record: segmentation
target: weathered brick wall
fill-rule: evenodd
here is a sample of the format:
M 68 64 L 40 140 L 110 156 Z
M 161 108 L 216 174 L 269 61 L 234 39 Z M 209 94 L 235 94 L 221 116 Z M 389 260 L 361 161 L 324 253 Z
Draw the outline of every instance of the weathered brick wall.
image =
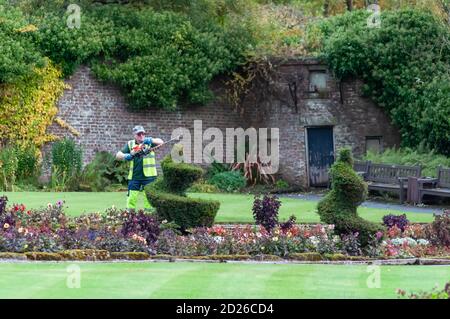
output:
M 362 97 L 361 87 L 363 83 L 357 79 L 346 80 L 339 84 L 328 71 L 329 77 L 328 86 L 330 91 L 323 95 L 308 92 L 310 70 L 326 70 L 326 66 L 313 59 L 307 59 L 302 61 L 287 61 L 281 66 L 279 71 L 282 75 L 277 85 L 284 100 L 273 100 L 261 106 L 262 122 L 258 125 L 270 127 L 278 127 L 280 131 L 280 174 L 288 180 L 304 186 L 308 186 L 306 138 L 306 127 L 317 126 L 333 126 L 335 151 L 343 147 L 351 147 L 355 156 L 363 155 L 365 148 L 366 136 L 382 136 L 382 148 L 397 146 L 400 144 L 400 136 L 397 129 L 390 124 L 390 120 L 384 112 L 369 99 Z M 289 90 L 288 83 L 292 83 L 293 79 L 297 81 L 297 108 L 295 108 L 292 94 Z
M 308 92 L 308 77 L 311 69 L 326 68 L 314 59 L 286 61 L 279 69 L 282 75 L 276 86 L 283 99 L 268 99 L 258 106 L 247 106 L 244 116 L 239 115 L 223 98 L 224 92 L 221 80 L 216 80 L 211 87 L 218 99 L 205 106 L 194 106 L 174 112 L 160 110 L 130 111 L 124 98 L 116 87 L 96 80 L 87 67 L 82 67 L 67 81 L 71 87 L 60 100 L 58 116 L 80 132 L 80 137 L 73 136 L 68 130 L 60 127 L 55 122 L 48 130 L 59 136 L 70 136 L 84 148 L 84 164 L 89 163 L 97 151 L 107 151 L 115 154 L 132 136 L 131 132 L 134 125 L 141 124 L 147 129 L 150 135 L 169 139 L 173 129 L 184 126 L 193 132 L 194 120 L 203 120 L 203 130 L 209 127 L 216 127 L 222 130 L 225 137 L 225 128 L 276 127 L 280 129 L 280 173 L 282 177 L 293 183 L 304 186 L 308 185 L 305 142 L 307 126 L 333 125 L 335 149 L 350 145 L 358 156 L 365 151 L 365 136 L 383 136 L 383 147 L 399 145 L 399 134 L 386 115 L 368 99 L 361 97 L 361 82 L 357 80 L 349 80 L 339 85 L 331 76 L 329 83 L 330 92 L 323 96 Z M 294 79 L 297 83 L 297 110 L 287 84 Z M 171 148 L 167 148 L 157 153 L 157 158 L 161 159 Z M 51 145 L 47 144 L 43 150 L 48 157 Z
M 67 136 L 73 138 L 84 150 L 84 164 L 90 162 L 97 151 L 107 151 L 114 154 L 124 146 L 128 140 L 133 138 L 132 128 L 136 125 L 143 125 L 149 136 L 159 137 L 169 141 L 173 130 L 179 127 L 184 127 L 190 130 L 194 139 L 193 128 L 195 120 L 202 120 L 203 128 L 216 127 L 224 132 L 227 127 L 245 127 L 242 117 L 231 109 L 220 97 L 224 95 L 219 80 L 212 85 L 212 89 L 218 97 L 215 101 L 205 106 L 190 106 L 188 110 L 181 109 L 174 112 L 161 110 L 131 111 L 127 106 L 126 102 L 119 89 L 111 85 L 102 83 L 96 79 L 87 67 L 81 67 L 67 82 L 72 88 L 66 91 L 58 103 L 58 116 L 78 131 L 81 135 L 77 137 L 54 122 L 50 127 L 48 131 L 58 136 Z M 171 148 L 163 148 L 157 152 L 157 159 L 161 159 Z M 48 158 L 50 154 L 51 144 L 49 143 L 43 149 L 44 157 Z M 47 162 L 46 167 L 47 176 L 49 166 Z

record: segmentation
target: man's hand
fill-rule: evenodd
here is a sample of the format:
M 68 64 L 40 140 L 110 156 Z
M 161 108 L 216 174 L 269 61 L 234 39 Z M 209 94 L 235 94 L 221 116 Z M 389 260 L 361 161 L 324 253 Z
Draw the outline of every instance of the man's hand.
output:
M 126 153 L 128 154 L 124 154 L 124 159 L 128 161 L 134 160 L 133 159 L 133 155 L 131 154 Z
M 143 143 L 147 145 L 151 145 L 152 143 L 152 138 L 147 137 L 147 138 L 144 139 Z

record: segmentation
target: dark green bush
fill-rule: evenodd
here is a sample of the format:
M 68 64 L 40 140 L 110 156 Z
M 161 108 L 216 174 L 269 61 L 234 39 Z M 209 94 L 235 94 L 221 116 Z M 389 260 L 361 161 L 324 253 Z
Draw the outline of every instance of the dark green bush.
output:
M 371 27 L 367 25 L 368 12 L 360 10 L 331 18 L 319 23 L 323 38 L 322 54 L 338 78 L 343 79 L 348 77 L 357 76 L 363 79 L 365 83 L 363 89 L 364 93 L 385 109 L 400 130 L 404 146 L 415 147 L 422 142 L 429 148 L 445 155 L 450 155 L 450 111 L 448 95 L 450 91 L 450 84 L 448 72 L 450 65 L 450 42 L 442 39 L 448 39 L 450 35 L 448 24 L 444 23 L 431 13 L 416 8 L 396 11 L 381 11 L 381 27 Z
M 80 186 L 83 190 L 96 191 L 104 191 L 114 184 L 125 184 L 127 180 L 128 170 L 128 163 L 121 161 L 117 161 L 113 155 L 105 151 L 95 153 L 95 156 L 91 163 L 85 166 L 81 175 Z
M 335 225 L 335 232 L 346 235 L 358 233 L 359 240 L 363 246 L 367 244 L 369 240 L 377 231 L 382 230 L 381 226 L 363 219 L 357 214 L 357 208 L 365 199 L 367 195 L 367 185 L 355 172 L 352 167 L 353 160 L 349 149 L 343 149 L 340 153 L 337 162 L 333 164 L 330 170 L 331 186 L 331 191 L 318 203 L 318 213 L 322 222 Z
M 61 140 L 54 143 L 52 147 L 52 166 L 59 168 L 63 172 L 70 176 L 74 174 L 80 173 L 82 165 L 82 151 L 80 147 L 76 145 L 74 141 L 70 139 L 65 138 Z
M 82 151 L 80 147 L 76 145 L 74 141 L 70 139 L 65 138 L 54 143 L 52 147 L 52 168 L 50 186 L 56 191 L 79 190 L 79 181 L 82 165 Z
M 242 188 L 246 186 L 246 180 L 240 171 L 225 171 L 227 172 L 222 172 L 215 175 L 208 180 L 209 183 L 215 186 L 222 191 L 229 192 L 233 192 L 241 190 Z
M 37 147 L 33 146 L 27 146 L 22 148 L 18 147 L 16 148 L 16 152 L 18 163 L 17 172 L 16 176 L 18 181 L 26 181 L 30 182 L 38 177 L 40 172 L 38 153 Z
M 0 1 L 0 63 L 0 83 L 13 83 L 24 76 L 32 73 L 34 67 L 38 66 L 43 67 L 45 64 L 43 57 L 33 43 L 29 38 L 26 28 L 28 24 L 26 19 L 20 10 L 10 5 L 4 4 L 4 1 Z
M 203 173 L 202 169 L 185 163 L 174 163 L 169 155 L 162 162 L 161 166 L 163 171 L 164 177 L 159 177 L 157 181 L 148 185 L 145 189 L 148 198 L 152 206 L 156 208 L 156 214 L 163 220 L 176 223 L 184 230 L 192 227 L 207 226 L 212 226 L 216 215 L 220 205 L 219 201 L 212 201 L 188 198 L 185 194 L 187 189 L 197 180 L 201 177 Z
M 184 195 L 187 188 L 192 185 L 195 181 L 199 180 L 203 174 L 203 170 L 199 167 L 198 167 L 184 163 L 174 163 L 170 157 L 165 157 L 161 162 L 161 167 L 163 171 L 164 175 L 164 179 L 165 187 L 169 192 L 181 195 Z

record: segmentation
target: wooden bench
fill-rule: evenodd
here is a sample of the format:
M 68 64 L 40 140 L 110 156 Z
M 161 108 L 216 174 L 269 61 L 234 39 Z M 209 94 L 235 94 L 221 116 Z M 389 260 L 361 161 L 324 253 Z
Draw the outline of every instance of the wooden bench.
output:
M 440 166 L 437 169 L 437 178 L 429 179 L 418 179 L 418 183 L 419 185 L 418 190 L 419 194 L 418 198 L 420 203 L 422 203 L 422 199 L 424 195 L 429 195 L 441 197 L 450 197 L 450 168 L 444 168 Z M 430 185 L 432 188 L 426 188 L 425 185 Z
M 388 164 L 374 164 L 369 161 L 367 162 L 355 162 L 354 168 L 364 179 L 368 184 L 368 190 L 393 192 L 399 194 L 400 202 L 403 203 L 405 199 L 405 195 L 407 188 L 407 180 L 409 176 L 420 178 L 421 172 L 421 166 L 390 165 Z
M 363 161 L 354 161 L 354 163 L 353 167 L 357 174 L 364 178 L 365 178 L 368 172 L 371 162 L 369 161 L 361 162 Z

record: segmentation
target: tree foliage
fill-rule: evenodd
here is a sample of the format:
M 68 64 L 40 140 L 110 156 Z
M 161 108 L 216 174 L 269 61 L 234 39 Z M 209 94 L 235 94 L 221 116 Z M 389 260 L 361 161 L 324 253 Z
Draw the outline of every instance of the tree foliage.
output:
M 429 12 L 411 9 L 396 11 L 387 11 L 381 14 L 381 27 L 369 27 L 367 23 L 368 12 L 356 11 L 332 18 L 320 24 L 320 28 L 323 38 L 321 54 L 326 60 L 338 78 L 357 76 L 365 81 L 364 93 L 371 97 L 377 104 L 386 109 L 394 124 L 399 127 L 404 145 L 413 147 L 421 143 L 428 147 L 446 155 L 450 154 L 450 110 L 448 98 L 450 87 L 449 77 L 450 61 L 450 30 L 447 24 Z

